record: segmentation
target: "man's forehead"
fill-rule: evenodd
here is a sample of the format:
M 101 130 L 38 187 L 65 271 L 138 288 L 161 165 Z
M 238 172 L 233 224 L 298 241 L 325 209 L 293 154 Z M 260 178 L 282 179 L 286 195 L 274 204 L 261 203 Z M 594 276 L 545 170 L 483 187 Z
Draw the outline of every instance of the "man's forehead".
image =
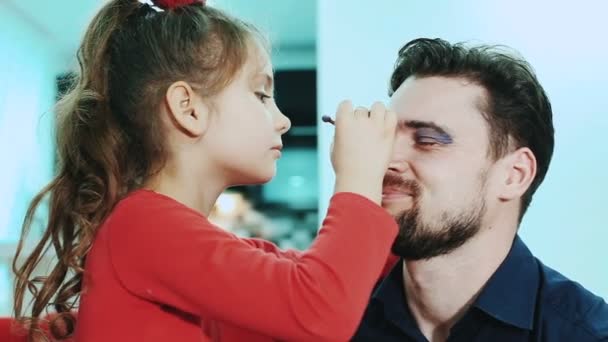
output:
M 455 78 L 439 77 L 429 77 L 425 78 L 408 78 L 395 92 L 391 98 L 389 106 L 397 115 L 400 121 L 429 121 L 448 126 L 469 126 L 473 124 L 482 124 L 484 120 L 480 108 L 485 95 L 484 89 L 476 84 Z

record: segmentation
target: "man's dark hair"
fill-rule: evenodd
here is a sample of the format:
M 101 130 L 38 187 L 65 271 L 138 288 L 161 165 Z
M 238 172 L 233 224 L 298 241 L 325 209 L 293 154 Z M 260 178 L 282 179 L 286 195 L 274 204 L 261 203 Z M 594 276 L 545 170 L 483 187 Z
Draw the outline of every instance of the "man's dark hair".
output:
M 390 97 L 404 81 L 412 76 L 419 78 L 438 76 L 454 78 L 462 78 L 485 88 L 487 94 L 480 108 L 489 127 L 490 155 L 496 160 L 512 150 L 527 146 L 533 153 L 537 161 L 537 173 L 529 188 L 522 197 L 521 207 L 519 217 L 520 222 L 530 203 L 534 193 L 542 182 L 548 170 L 554 147 L 554 133 L 551 104 L 530 65 L 521 58 L 501 47 L 484 45 L 468 47 L 463 43 L 451 44 L 445 40 L 421 38 L 410 41 L 401 48 L 391 78 L 389 93 Z

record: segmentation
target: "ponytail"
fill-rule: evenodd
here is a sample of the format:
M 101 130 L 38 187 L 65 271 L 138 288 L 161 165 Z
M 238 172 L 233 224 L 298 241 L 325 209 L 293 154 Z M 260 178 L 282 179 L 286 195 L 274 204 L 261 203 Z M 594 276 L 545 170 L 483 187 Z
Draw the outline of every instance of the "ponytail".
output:
M 66 338 L 74 332 L 75 318 L 69 313 L 75 308 L 81 288 L 84 263 L 94 237 L 96 229 L 118 200 L 127 190 L 121 171 L 124 158 L 123 151 L 126 141 L 124 133 L 111 115 L 108 97 L 108 46 L 112 34 L 125 18 L 124 14 L 137 8 L 137 3 L 126 1 L 117 1 L 106 6 L 94 19 L 85 35 L 84 41 L 78 53 L 80 73 L 74 80 L 72 88 L 56 105 L 57 122 L 56 126 L 57 146 L 60 159 L 59 171 L 55 178 L 34 197 L 26 213 L 21 236 L 13 263 L 13 270 L 16 275 L 14 312 L 16 319 L 29 330 L 28 340 L 46 339 L 40 328 L 41 316 L 49 304 L 53 306 L 57 314 L 49 324 L 50 334 L 57 339 Z M 49 203 L 48 222 L 41 239 L 21 265 L 20 261 L 25 240 L 32 226 L 34 216 L 47 196 Z M 57 260 L 47 276 L 33 276 L 47 252 L 52 247 Z M 26 288 L 33 296 L 31 316 L 26 318 L 24 307 Z

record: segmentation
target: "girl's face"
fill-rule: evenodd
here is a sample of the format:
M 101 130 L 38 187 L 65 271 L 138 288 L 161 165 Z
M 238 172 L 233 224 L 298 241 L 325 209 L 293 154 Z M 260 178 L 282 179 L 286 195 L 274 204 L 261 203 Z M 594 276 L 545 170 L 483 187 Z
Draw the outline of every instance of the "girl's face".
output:
M 209 161 L 216 165 L 216 171 L 220 173 L 229 186 L 243 184 L 254 184 L 267 182 L 275 175 L 277 159 L 281 156 L 282 141 L 281 136 L 288 131 L 291 125 L 290 121 L 278 108 L 274 99 L 273 71 L 269 56 L 265 49 L 255 44 L 250 44 L 248 60 L 229 85 L 213 98 L 213 113 L 210 118 L 209 126 L 204 138 Z

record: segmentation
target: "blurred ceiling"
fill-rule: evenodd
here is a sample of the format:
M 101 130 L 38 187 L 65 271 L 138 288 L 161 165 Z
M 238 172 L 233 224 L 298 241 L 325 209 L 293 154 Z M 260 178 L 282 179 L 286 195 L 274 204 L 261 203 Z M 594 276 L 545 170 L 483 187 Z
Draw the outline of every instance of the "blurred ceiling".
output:
M 268 34 L 273 43 L 275 68 L 282 69 L 314 68 L 316 63 L 315 51 L 316 29 L 316 0 L 209 0 L 208 4 L 223 9 L 240 18 L 255 24 Z M 86 25 L 95 12 L 104 2 L 99 0 L 59 0 L 55 1 L 41 0 L 0 0 L 0 11 L 8 10 L 30 24 L 46 39 L 55 42 L 59 54 L 67 59 L 72 59 Z

